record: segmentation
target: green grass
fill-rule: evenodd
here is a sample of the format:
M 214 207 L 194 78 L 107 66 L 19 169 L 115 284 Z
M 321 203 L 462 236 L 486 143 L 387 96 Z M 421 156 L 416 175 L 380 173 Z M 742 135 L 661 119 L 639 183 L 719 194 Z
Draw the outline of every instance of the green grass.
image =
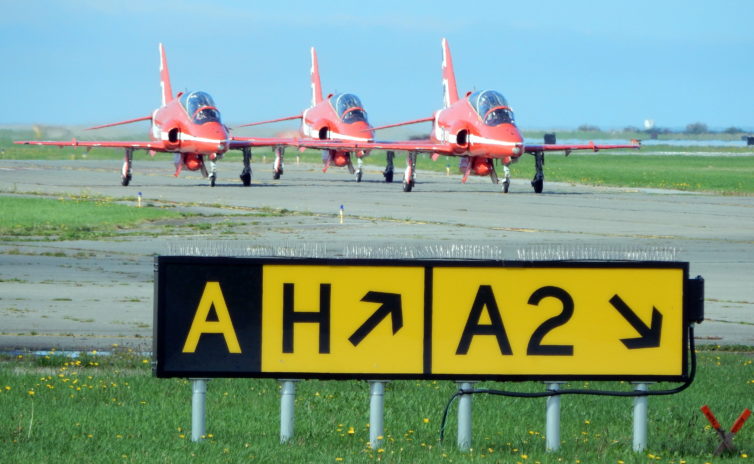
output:
M 392 381 L 386 386 L 384 446 L 379 450 L 369 449 L 369 385 L 359 381 L 304 381 L 297 383 L 295 436 L 289 444 L 279 444 L 279 393 L 277 381 L 269 379 L 216 379 L 209 382 L 207 397 L 207 438 L 201 443 L 191 443 L 191 388 L 188 379 L 155 379 L 149 371 L 149 359 L 127 352 L 105 358 L 91 353 L 75 361 L 58 356 L 35 357 L 21 356 L 0 360 L 0 457 L 3 462 L 202 462 L 287 462 L 294 463 L 383 462 L 428 463 L 446 462 L 555 463 L 692 463 L 749 462 L 754 454 L 754 425 L 748 422 L 734 440 L 740 452 L 728 457 L 711 457 L 719 440 L 698 409 L 707 403 L 727 428 L 754 396 L 754 354 L 708 351 L 699 354 L 699 373 L 691 388 L 674 396 L 649 398 L 649 448 L 640 454 L 632 451 L 632 399 L 570 396 L 561 397 L 561 451 L 545 453 L 545 400 L 475 396 L 473 402 L 473 441 L 471 452 L 460 452 L 455 445 L 455 404 L 451 412 L 444 443 L 439 441 L 439 425 L 445 404 L 457 387 L 450 381 Z M 482 383 L 477 386 L 542 392 L 541 383 Z M 628 384 L 597 382 L 575 382 L 570 387 L 630 389 Z
M 139 208 L 118 203 L 106 198 L 90 198 L 86 197 L 51 199 L 0 195 L 0 233 L 6 240 L 19 237 L 30 236 L 63 239 L 87 239 L 118 234 L 133 226 L 144 222 L 167 218 L 181 217 L 185 215 L 174 210 L 151 207 Z
M 634 156 L 619 156 L 607 154 L 589 155 L 572 154 L 568 157 L 554 155 L 546 156 L 545 173 L 545 180 L 595 185 L 673 189 L 687 191 L 701 191 L 725 194 L 754 194 L 754 156 L 734 156 L 720 157 L 685 155 L 681 156 L 650 155 Z M 512 168 L 519 177 L 530 178 L 534 175 L 533 161 L 525 159 Z

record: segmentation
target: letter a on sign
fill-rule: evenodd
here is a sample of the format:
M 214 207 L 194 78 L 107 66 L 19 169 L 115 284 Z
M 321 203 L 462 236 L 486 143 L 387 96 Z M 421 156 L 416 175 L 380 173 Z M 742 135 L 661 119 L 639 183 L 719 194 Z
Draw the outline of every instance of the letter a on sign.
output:
M 219 282 L 207 282 L 197 309 L 182 351 L 185 353 L 195 353 L 199 340 L 202 334 L 222 334 L 225 340 L 229 353 L 241 353 L 240 345 L 229 314 L 228 308 L 221 290 Z M 213 321 L 207 320 L 210 310 L 214 306 L 218 321 Z

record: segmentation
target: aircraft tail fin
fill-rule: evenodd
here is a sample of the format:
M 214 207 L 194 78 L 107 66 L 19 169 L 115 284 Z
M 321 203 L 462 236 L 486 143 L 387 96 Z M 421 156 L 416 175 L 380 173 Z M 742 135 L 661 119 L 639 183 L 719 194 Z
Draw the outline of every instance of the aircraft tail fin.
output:
M 165 106 L 169 101 L 173 100 L 173 97 L 167 61 L 164 48 L 162 43 L 159 44 L 160 62 L 160 79 L 162 102 L 162 106 Z
M 443 37 L 442 42 L 442 51 L 443 55 L 442 64 L 442 75 L 443 95 L 444 107 L 446 108 L 455 103 L 458 99 L 458 94 L 451 56 L 447 40 Z
M 311 49 L 311 58 L 312 62 L 311 71 L 312 104 L 314 106 L 319 103 L 323 100 L 322 94 L 322 90 L 318 66 L 318 62 L 315 48 L 313 46 Z

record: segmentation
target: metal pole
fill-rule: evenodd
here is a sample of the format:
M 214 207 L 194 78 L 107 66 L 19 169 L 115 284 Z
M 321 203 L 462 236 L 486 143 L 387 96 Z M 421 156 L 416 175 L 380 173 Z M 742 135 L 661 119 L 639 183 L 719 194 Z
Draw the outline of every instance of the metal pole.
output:
M 647 446 L 647 434 L 648 412 L 648 396 L 638 396 L 634 398 L 633 423 L 633 450 L 636 452 L 640 452 L 645 450 Z M 648 384 L 644 383 L 635 383 L 635 391 L 640 392 L 648 391 Z
M 194 442 L 200 442 L 206 435 L 206 395 L 208 379 L 191 379 L 192 387 L 192 417 L 191 440 Z
M 558 451 L 560 447 L 560 395 L 554 395 L 547 398 L 546 407 L 546 451 L 551 452 Z M 558 391 L 562 382 L 552 382 L 548 384 L 548 391 Z
M 295 391 L 296 389 L 295 384 L 296 380 L 280 380 L 281 386 L 281 401 L 280 424 L 280 443 L 286 443 L 294 436 L 294 413 Z
M 459 397 L 458 412 L 458 420 L 457 441 L 459 449 L 463 451 L 467 451 L 471 448 L 472 438 L 472 394 L 463 394 Z M 457 382 L 460 390 L 471 390 L 473 387 L 473 382 Z
M 381 381 L 369 381 L 370 387 L 370 446 L 372 450 L 381 448 L 384 435 L 384 394 L 385 382 Z

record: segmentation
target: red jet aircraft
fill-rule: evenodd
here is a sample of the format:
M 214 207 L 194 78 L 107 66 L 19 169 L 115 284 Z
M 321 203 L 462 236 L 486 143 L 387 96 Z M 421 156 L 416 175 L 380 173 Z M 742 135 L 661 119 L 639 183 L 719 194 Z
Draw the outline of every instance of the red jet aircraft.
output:
M 341 167 L 346 166 L 351 174 L 355 174 L 356 181 L 360 182 L 362 178 L 362 157 L 367 156 L 369 151 L 349 148 L 351 144 L 373 140 L 373 130 L 367 119 L 367 114 L 360 100 L 356 95 L 348 93 L 330 94 L 324 100 L 321 85 L 316 52 L 312 46 L 311 51 L 312 68 L 311 73 L 312 105 L 301 114 L 272 120 L 246 124 L 238 127 L 244 127 L 288 120 L 301 119 L 300 139 L 291 139 L 275 146 L 275 158 L 273 170 L 273 179 L 279 179 L 283 172 L 283 164 L 284 146 L 296 146 L 323 150 L 323 173 L 327 171 L 331 164 Z M 230 148 L 240 148 L 243 141 L 256 141 L 265 139 L 234 137 Z M 346 148 L 321 144 L 330 141 L 341 141 Z M 244 150 L 244 172 L 248 169 L 247 152 L 250 161 L 250 153 Z M 357 166 L 355 169 L 352 162 L 352 153 L 356 156 Z M 391 171 L 389 181 L 393 181 Z
M 132 178 L 133 151 L 138 149 L 149 150 L 152 156 L 157 152 L 168 152 L 175 153 L 176 177 L 184 167 L 192 171 L 200 170 L 204 177 L 209 177 L 210 185 L 214 187 L 217 179 L 215 161 L 221 158 L 230 146 L 231 141 L 228 129 L 221 121 L 219 112 L 210 95 L 202 91 L 180 92 L 173 97 L 166 57 L 163 45 L 159 43 L 160 63 L 160 80 L 162 99 L 162 106 L 155 110 L 150 116 L 93 127 L 88 129 L 97 129 L 142 121 L 151 121 L 150 142 L 130 141 L 79 141 L 75 139 L 69 142 L 55 141 L 19 141 L 14 143 L 22 144 L 83 147 L 90 149 L 96 147 L 125 148 L 125 155 L 121 175 L 122 186 L 127 186 Z M 258 139 L 245 142 L 242 146 L 268 146 L 288 141 L 291 139 Z M 209 174 L 204 163 L 209 160 L 210 169 Z
M 403 182 L 404 191 L 410 192 L 414 185 L 416 176 L 415 169 L 417 152 L 430 152 L 434 161 L 441 155 L 461 157 L 459 168 L 463 175 L 462 182 L 466 182 L 469 175 L 489 176 L 494 184 L 499 183 L 493 160 L 501 161 L 504 171 L 503 192 L 507 193 L 510 185 L 510 165 L 526 152 L 535 156 L 536 173 L 531 183 L 536 193 L 542 193 L 544 179 L 543 168 L 545 151 L 565 151 L 567 156 L 573 150 L 591 150 L 629 148 L 640 148 L 639 142 L 623 145 L 570 144 L 526 144 L 515 123 L 513 112 L 502 94 L 493 90 L 469 92 L 461 99 L 458 95 L 452 61 L 447 41 L 442 38 L 442 78 L 444 106 L 431 117 L 376 128 L 372 130 L 431 121 L 433 125 L 429 140 L 354 143 L 345 141 L 333 141 L 323 146 L 321 141 L 317 147 L 343 150 L 350 149 L 372 150 L 377 149 L 408 151 L 407 164 Z M 301 146 L 309 146 L 303 141 Z

